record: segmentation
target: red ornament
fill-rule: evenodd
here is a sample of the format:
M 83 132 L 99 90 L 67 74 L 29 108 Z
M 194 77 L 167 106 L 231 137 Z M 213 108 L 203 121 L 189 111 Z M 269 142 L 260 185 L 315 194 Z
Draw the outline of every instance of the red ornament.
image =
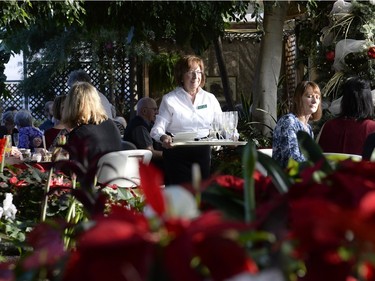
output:
M 373 46 L 369 48 L 368 51 L 368 57 L 372 59 L 375 59 L 375 46 Z
M 328 51 L 326 54 L 326 60 L 330 62 L 334 61 L 335 56 L 335 52 L 333 51 Z

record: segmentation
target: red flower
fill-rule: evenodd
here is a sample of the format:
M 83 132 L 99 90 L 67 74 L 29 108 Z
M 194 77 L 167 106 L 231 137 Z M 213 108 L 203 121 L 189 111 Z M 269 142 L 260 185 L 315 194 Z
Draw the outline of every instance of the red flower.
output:
M 164 266 L 171 280 L 187 281 L 204 280 L 203 276 L 199 275 L 198 270 L 191 267 L 191 260 L 195 257 L 199 257 L 203 265 L 207 266 L 214 281 L 215 280 L 223 280 L 243 272 L 257 272 L 257 267 L 253 261 L 248 257 L 244 248 L 230 238 L 239 231 L 248 230 L 249 226 L 241 222 L 225 221 L 222 215 L 218 212 L 208 212 L 201 215 L 200 217 L 193 221 L 172 220 L 168 221 L 166 226 L 171 237 L 175 237 L 166 248 L 164 254 Z
M 345 236 L 347 230 L 350 229 L 351 217 L 348 212 L 336 205 L 322 199 L 309 198 L 305 198 L 290 203 L 291 208 L 290 209 L 291 231 L 293 237 L 297 238 L 299 242 L 299 250 L 303 252 L 321 252 L 323 253 L 329 250 L 335 249 L 344 243 L 346 239 Z
M 17 177 L 13 176 L 14 177 L 9 178 L 9 183 L 13 185 L 15 185 L 18 181 Z
M 375 280 L 375 269 L 373 264 L 369 262 L 364 262 L 364 263 L 360 265 L 359 269 L 359 273 L 362 278 L 361 280 Z
M 27 186 L 29 184 L 24 180 L 20 180 L 20 182 L 16 176 L 14 176 L 10 178 L 9 181 L 10 184 L 17 187 Z
M 96 223 L 92 228 L 82 234 L 77 243 L 77 251 L 73 252 L 69 260 L 64 276 L 63 280 L 76 281 L 86 280 L 97 281 L 121 281 L 146 280 L 153 257 L 154 247 L 153 243 L 150 239 L 151 236 L 147 221 L 141 214 L 136 214 L 124 208 L 113 206 L 112 213 L 107 216 L 101 216 L 97 218 Z
M 368 57 L 372 59 L 375 59 L 375 46 L 373 46 L 369 48 L 368 51 Z
M 335 52 L 333 51 L 328 51 L 326 54 L 326 60 L 330 62 L 334 61 L 335 56 Z
M 23 269 L 28 270 L 44 266 L 53 265 L 58 261 L 65 255 L 64 247 L 61 234 L 62 230 L 55 226 L 58 225 L 62 228 L 65 224 L 57 224 L 54 226 L 45 223 L 41 223 L 34 228 L 32 232 L 28 235 L 27 240 L 29 245 L 33 247 L 33 251 L 31 255 L 26 258 L 22 263 Z
M 241 178 L 236 177 L 231 175 L 220 175 L 215 178 L 215 181 L 221 186 L 227 188 L 236 189 L 234 190 L 239 190 L 243 191 L 244 180 Z

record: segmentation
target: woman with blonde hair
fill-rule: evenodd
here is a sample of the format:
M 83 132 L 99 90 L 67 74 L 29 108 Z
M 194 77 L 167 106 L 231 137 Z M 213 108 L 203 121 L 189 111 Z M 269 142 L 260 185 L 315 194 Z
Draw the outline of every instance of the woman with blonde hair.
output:
M 65 101 L 64 106 L 62 121 L 71 131 L 68 136 L 68 146 L 73 147 L 77 147 L 84 142 L 87 154 L 86 156 L 88 160 L 91 160 L 109 152 L 121 150 L 121 137 L 119 131 L 114 123 L 106 114 L 101 103 L 99 95 L 94 86 L 86 82 L 78 82 L 73 85 L 68 94 Z M 75 155 L 70 155 L 71 160 L 75 158 Z

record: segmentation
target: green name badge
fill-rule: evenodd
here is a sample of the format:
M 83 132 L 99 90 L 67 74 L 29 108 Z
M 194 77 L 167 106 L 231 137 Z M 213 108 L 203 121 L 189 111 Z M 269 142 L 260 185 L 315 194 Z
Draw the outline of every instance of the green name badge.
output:
M 201 105 L 196 108 L 198 109 L 202 109 L 207 108 L 207 104 L 203 105 Z

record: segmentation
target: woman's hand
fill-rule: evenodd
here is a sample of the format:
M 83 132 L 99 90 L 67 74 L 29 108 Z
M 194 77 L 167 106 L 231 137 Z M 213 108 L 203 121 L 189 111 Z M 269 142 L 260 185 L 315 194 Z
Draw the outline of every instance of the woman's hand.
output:
M 167 135 L 162 135 L 160 138 L 161 144 L 162 142 L 162 147 L 167 148 L 167 149 L 172 147 L 172 144 L 173 140 L 171 136 Z
M 42 144 L 42 138 L 38 137 L 36 137 L 32 140 L 32 144 L 34 148 L 40 147 Z

